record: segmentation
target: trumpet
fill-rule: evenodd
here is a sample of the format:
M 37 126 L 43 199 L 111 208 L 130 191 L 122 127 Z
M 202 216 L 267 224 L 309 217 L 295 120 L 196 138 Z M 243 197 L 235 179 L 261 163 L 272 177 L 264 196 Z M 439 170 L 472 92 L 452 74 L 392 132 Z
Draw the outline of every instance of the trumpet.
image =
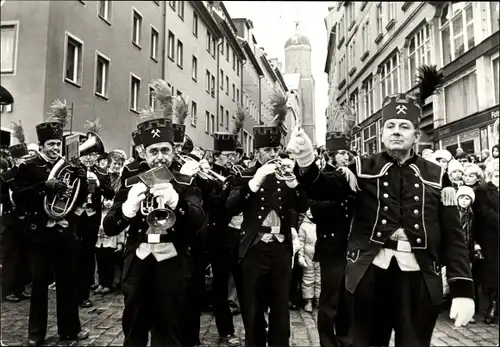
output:
M 283 159 L 279 157 L 277 157 L 267 162 L 266 164 L 275 164 L 276 166 L 275 175 L 277 179 L 285 181 L 292 181 L 296 179 L 296 177 L 294 173 L 293 172 L 293 167 L 288 167 L 285 165 L 283 165 Z
M 227 178 L 217 173 L 212 170 L 200 170 L 197 174 L 199 177 L 205 180 L 219 181 L 223 183 L 226 179 Z M 177 155 L 176 160 L 182 165 L 183 165 L 188 162 L 193 162 L 200 163 L 187 155 Z

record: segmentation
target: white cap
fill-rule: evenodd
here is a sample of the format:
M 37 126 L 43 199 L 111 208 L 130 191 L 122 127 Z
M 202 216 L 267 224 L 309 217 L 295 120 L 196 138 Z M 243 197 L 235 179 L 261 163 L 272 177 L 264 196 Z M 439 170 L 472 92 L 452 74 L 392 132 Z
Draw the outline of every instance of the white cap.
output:
M 448 163 L 448 167 L 447 171 L 449 175 L 451 173 L 454 171 L 458 170 L 462 172 L 464 172 L 464 168 L 462 164 L 458 160 L 454 159 L 453 159 Z
M 463 185 L 458 188 L 456 195 L 457 201 L 457 205 L 458 203 L 458 198 L 461 196 L 468 196 L 471 198 L 472 202 L 473 203 L 475 199 L 475 195 L 474 191 L 471 187 Z

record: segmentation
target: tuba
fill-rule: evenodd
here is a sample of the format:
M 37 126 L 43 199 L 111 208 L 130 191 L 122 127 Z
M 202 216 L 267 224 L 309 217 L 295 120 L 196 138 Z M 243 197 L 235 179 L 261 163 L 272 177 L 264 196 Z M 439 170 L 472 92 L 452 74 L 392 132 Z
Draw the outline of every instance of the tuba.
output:
M 73 210 L 79 194 L 81 185 L 81 180 L 76 175 L 76 164 L 71 161 L 66 161 L 64 157 L 61 157 L 53 167 L 48 177 L 48 180 L 55 178 L 64 183 L 68 188 L 65 192 L 47 195 L 44 199 L 44 209 L 46 213 L 51 219 L 58 220 L 65 218 L 65 216 Z M 79 156 L 78 157 L 92 153 L 104 153 L 104 146 L 99 136 L 93 132 L 87 132 L 87 140 L 78 147 Z
M 146 194 L 146 198 L 141 202 L 140 210 L 143 215 L 146 216 L 146 220 L 151 229 L 151 234 L 163 234 L 175 224 L 176 220 L 176 215 L 171 209 L 167 207 L 162 196 L 155 196 L 148 191 Z M 156 184 L 163 183 L 167 183 L 175 179 L 175 178 L 171 171 L 165 166 L 151 169 L 136 176 L 150 189 Z

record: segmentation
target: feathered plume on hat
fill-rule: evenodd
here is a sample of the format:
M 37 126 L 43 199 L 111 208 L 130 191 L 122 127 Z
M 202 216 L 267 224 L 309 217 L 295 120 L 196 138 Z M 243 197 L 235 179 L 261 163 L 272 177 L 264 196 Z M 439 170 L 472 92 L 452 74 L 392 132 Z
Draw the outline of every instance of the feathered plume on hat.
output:
M 13 127 L 13 134 L 12 136 L 18 140 L 19 144 L 25 144 L 25 138 L 24 131 L 20 120 L 18 123 L 17 123 L 13 121 L 12 124 L 13 124 L 12 129 Z
M 247 115 L 247 111 L 240 105 L 238 105 L 235 119 L 233 121 L 233 125 L 234 125 L 232 133 L 235 134 L 239 134 L 241 130 L 244 125 L 244 122 Z
M 84 126 L 87 130 L 93 132 L 97 134 L 99 134 L 102 129 L 102 125 L 100 123 L 100 118 L 96 118 L 94 121 L 86 120 L 86 122 Z
M 69 112 L 69 108 L 65 101 L 63 102 L 58 99 L 56 99 L 51 105 L 50 107 L 51 111 L 51 115 L 47 120 L 47 122 L 57 122 L 62 124 L 63 128 L 67 126 L 68 121 L 70 118 Z
M 185 120 L 189 115 L 189 98 L 184 98 L 184 96 L 180 95 L 174 98 L 173 107 L 173 123 L 180 124 L 184 124 Z
M 423 65 L 418 68 L 417 72 L 416 81 L 418 88 L 418 92 L 417 96 L 422 106 L 425 104 L 425 100 L 430 96 L 434 94 L 439 94 L 443 85 L 444 77 L 442 73 L 438 71 L 436 66 Z
M 154 109 L 150 106 L 146 105 L 144 108 L 139 110 L 138 113 L 138 123 L 140 123 L 153 119 L 158 118 L 160 117 L 156 116 Z
M 274 117 L 272 121 L 274 126 L 280 126 L 284 123 L 286 116 L 288 112 L 288 107 L 287 103 L 288 99 L 286 95 L 279 91 L 277 91 L 271 95 L 269 103 L 271 107 L 271 112 Z
M 156 100 L 161 104 L 163 111 L 163 117 L 167 119 L 172 121 L 173 113 L 173 98 L 172 94 L 171 89 L 165 81 L 160 79 L 156 79 L 149 85 L 153 90 L 153 95 Z

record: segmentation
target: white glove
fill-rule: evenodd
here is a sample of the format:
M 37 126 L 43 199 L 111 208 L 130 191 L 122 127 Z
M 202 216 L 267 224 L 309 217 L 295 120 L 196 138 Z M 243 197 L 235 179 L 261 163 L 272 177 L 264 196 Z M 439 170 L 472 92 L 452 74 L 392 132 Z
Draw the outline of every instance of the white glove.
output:
M 201 170 L 206 172 L 207 171 L 211 169 L 210 165 L 208 161 L 209 160 L 203 159 L 199 162 L 199 165 Z
M 306 268 L 308 267 L 308 265 L 304 257 L 299 257 L 298 259 L 298 263 L 301 267 Z
M 177 206 L 179 200 L 179 196 L 178 194 L 171 183 L 161 183 L 156 185 L 152 188 L 150 192 L 155 196 L 162 196 L 164 202 L 170 209 L 175 210 Z
M 450 310 L 450 319 L 455 320 L 455 327 L 466 326 L 473 317 L 475 310 L 475 304 L 473 299 L 469 298 L 462 297 L 459 297 L 452 299 L 452 302 Z
M 87 179 L 90 181 L 94 181 L 97 187 L 101 186 L 100 185 L 100 182 L 96 175 L 96 174 L 92 173 L 94 172 L 87 171 Z
M 200 164 L 194 161 L 188 161 L 181 167 L 180 172 L 180 174 L 189 176 L 193 176 L 199 172 L 200 168 Z
M 260 187 L 265 180 L 267 176 L 274 173 L 276 169 L 276 164 L 265 164 L 259 168 L 254 175 L 254 176 L 248 183 L 251 190 L 255 193 Z
M 479 244 L 475 244 L 474 246 L 474 250 L 476 251 L 480 251 L 481 249 L 480 245 Z
M 294 156 L 297 162 L 300 167 L 307 167 L 313 164 L 315 160 L 314 149 L 311 141 L 305 132 L 301 129 L 297 130 L 297 129 L 292 132 L 290 141 L 287 146 L 287 151 L 291 152 Z
M 300 243 L 296 229 L 293 226 L 291 229 L 292 238 L 293 254 L 294 257 L 300 248 Z
M 296 188 L 298 186 L 299 182 L 295 179 L 294 180 L 286 181 L 284 182 L 286 183 L 288 187 L 292 188 Z
M 128 193 L 127 199 L 122 205 L 122 212 L 125 217 L 129 218 L 133 218 L 136 214 L 140 208 L 141 202 L 146 198 L 145 194 L 148 188 L 143 182 L 134 184 Z

